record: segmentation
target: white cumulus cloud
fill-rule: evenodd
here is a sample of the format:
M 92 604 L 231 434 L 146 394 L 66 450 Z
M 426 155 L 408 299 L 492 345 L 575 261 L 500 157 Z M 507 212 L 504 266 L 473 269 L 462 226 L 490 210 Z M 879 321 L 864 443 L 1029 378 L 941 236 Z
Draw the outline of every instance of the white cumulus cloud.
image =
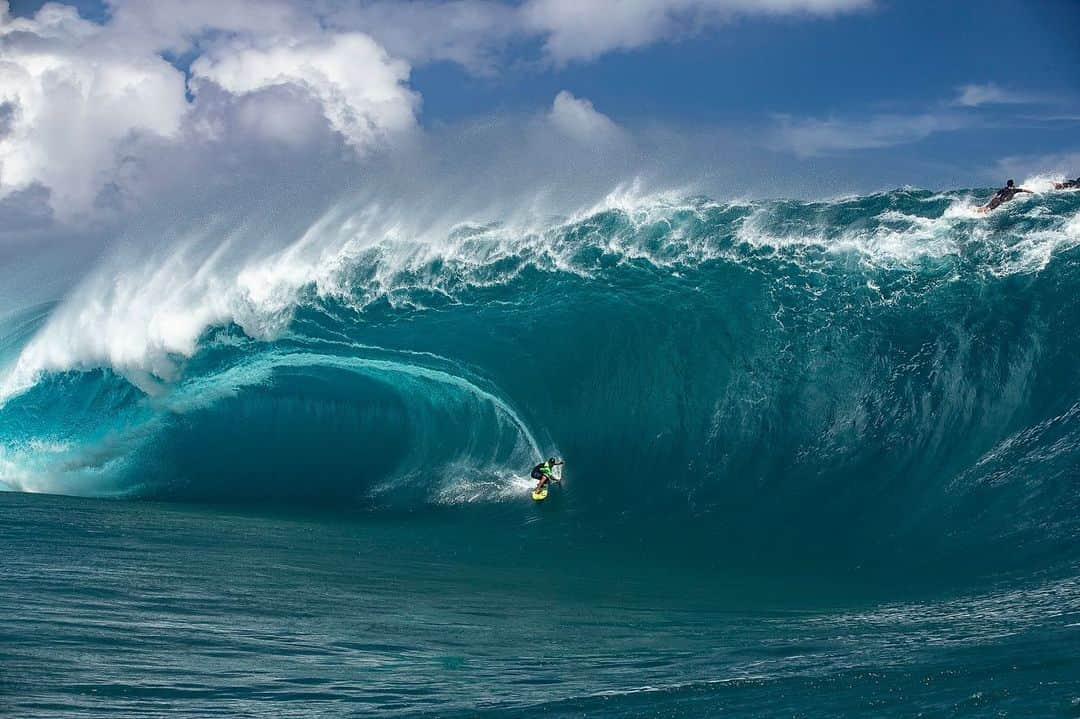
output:
M 0 197 L 39 183 L 51 189 L 53 206 L 62 214 L 89 209 L 97 193 L 121 161 L 118 154 L 123 143 L 138 133 L 171 138 L 178 134 L 187 108 L 183 74 L 156 54 L 132 54 L 110 42 L 102 26 L 81 19 L 73 8 L 49 3 L 32 20 L 0 15 L 0 106 L 5 107 L 5 131 L 0 137 Z
M 245 37 L 302 36 L 321 32 L 318 20 L 303 3 L 286 0 L 106 0 L 110 10 L 109 33 L 119 42 L 130 48 L 140 48 L 152 51 L 165 50 L 178 53 L 186 51 L 196 42 L 216 33 L 227 33 Z
M 703 28 L 724 23 L 738 16 L 800 14 L 827 15 L 867 8 L 873 0 L 638 0 L 622 2 L 610 2 L 606 0 L 530 0 L 521 7 L 523 27 L 544 37 L 545 52 L 557 64 L 578 60 L 590 60 L 611 51 L 630 50 L 698 31 Z
M 617 138 L 622 132 L 618 125 L 605 115 L 595 109 L 590 100 L 576 97 L 568 91 L 562 90 L 555 98 L 548 116 L 555 128 L 568 137 L 583 143 L 601 143 Z
M 415 65 L 440 61 L 453 62 L 477 74 L 488 75 L 497 73 L 500 56 L 506 45 L 521 32 L 518 10 L 511 5 L 493 0 L 381 0 L 359 3 L 336 0 L 323 0 L 325 4 L 325 20 L 330 26 L 346 30 L 358 30 L 371 35 L 390 53 Z
M 563 64 L 682 37 L 740 16 L 804 15 L 825 16 L 867 7 L 873 0 L 640 0 L 614 3 L 597 0 L 365 0 L 104 0 L 109 14 L 100 24 L 81 17 L 73 6 L 48 2 L 31 17 L 12 16 L 7 2 L 0 0 L 0 200 L 22 197 L 46 203 L 60 220 L 72 220 L 101 207 L 120 208 L 174 172 L 161 157 L 181 158 L 193 168 L 197 157 L 235 156 L 239 149 L 269 139 L 298 151 L 309 143 L 335 144 L 334 132 L 361 155 L 416 126 L 420 96 L 409 85 L 413 65 L 451 61 L 479 74 L 496 74 L 510 47 L 539 47 L 549 62 Z M 586 101 L 565 92 L 557 97 L 547 117 L 547 126 L 579 141 L 592 142 L 626 133 Z
M 302 5 L 272 0 L 188 1 L 111 0 L 109 18 L 101 24 L 81 18 L 74 7 L 47 3 L 32 18 L 11 16 L 7 3 L 0 3 L 0 199 L 37 186 L 48 189 L 48 202 L 58 219 L 71 220 L 89 213 L 109 191 L 111 204 L 137 190 L 138 181 L 129 176 L 168 144 L 187 147 L 191 153 L 213 153 L 201 144 L 269 137 L 296 145 L 330 128 L 360 153 L 414 126 L 419 97 L 408 86 L 411 67 L 390 55 L 366 33 L 326 28 Z M 188 79 L 164 54 L 196 54 Z M 229 137 L 221 135 L 223 129 L 248 135 Z
M 347 33 L 303 41 L 280 42 L 266 47 L 253 47 L 242 41 L 216 48 L 194 62 L 191 67 L 194 87 L 199 81 L 208 80 L 231 93 L 241 95 L 286 85 L 299 87 L 319 101 L 330 124 L 356 149 L 363 150 L 387 135 L 411 129 L 415 123 L 414 111 L 420 97 L 406 87 L 410 71 L 408 63 L 392 58 L 368 36 L 360 33 Z
M 523 0 L 517 2 L 490 0 L 305 0 L 304 5 L 320 16 L 325 27 L 368 33 L 392 54 L 418 64 L 436 61 L 454 62 L 477 74 L 495 74 L 507 46 L 515 42 L 540 43 L 547 60 L 560 65 L 572 61 L 589 61 L 612 51 L 631 50 L 692 34 L 741 16 L 765 16 L 796 15 L 825 17 L 872 6 L 873 0 Z M 148 3 L 152 0 L 112 0 L 125 3 Z

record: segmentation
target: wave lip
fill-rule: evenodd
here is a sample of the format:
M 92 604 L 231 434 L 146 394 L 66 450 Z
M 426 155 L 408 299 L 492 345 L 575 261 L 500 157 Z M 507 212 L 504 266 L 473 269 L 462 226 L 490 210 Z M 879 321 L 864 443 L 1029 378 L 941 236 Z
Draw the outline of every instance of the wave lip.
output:
M 633 196 L 618 192 L 589 214 L 547 224 L 458 224 L 448 235 L 403 237 L 393 217 L 380 217 L 376 208 L 334 207 L 295 239 L 261 243 L 248 236 L 255 231 L 218 225 L 178 232 L 166 249 L 139 258 L 117 253 L 103 262 L 48 317 L 0 378 L 0 403 L 32 386 L 43 373 L 109 367 L 150 392 L 156 382 L 176 379 L 182 362 L 196 353 L 206 330 L 234 323 L 250 337 L 267 341 L 282 335 L 298 307 L 329 298 L 361 309 L 383 302 L 410 310 L 452 304 L 475 290 L 512 284 L 528 271 L 561 272 L 591 277 L 614 264 L 642 261 L 659 268 L 695 267 L 710 261 L 753 262 L 765 251 L 803 262 L 828 262 L 853 252 L 868 266 L 899 269 L 967 253 L 973 243 L 981 247 L 978 265 L 995 275 L 1038 271 L 1055 252 L 1080 244 L 1080 210 L 1053 213 L 1041 204 L 1022 216 L 1007 207 L 1006 219 L 968 214 L 966 195 L 942 196 L 914 190 L 897 192 L 814 204 L 785 201 L 725 204 L 699 199 L 649 198 L 650 204 L 634 204 Z

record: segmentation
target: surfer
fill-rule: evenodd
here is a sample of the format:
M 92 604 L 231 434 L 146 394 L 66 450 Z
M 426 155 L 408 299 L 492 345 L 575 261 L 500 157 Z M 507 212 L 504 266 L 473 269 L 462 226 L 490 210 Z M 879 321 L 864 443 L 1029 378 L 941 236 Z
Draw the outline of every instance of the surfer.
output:
M 1080 176 L 1076 180 L 1067 180 L 1063 182 L 1056 182 L 1054 185 L 1055 189 L 1061 190 L 1062 189 L 1080 189 Z
M 1005 187 L 999 189 L 987 204 L 979 208 L 979 212 L 985 213 L 993 210 L 1006 202 L 1011 201 L 1018 193 L 1030 193 L 1033 191 L 1020 187 L 1016 187 L 1013 180 L 1009 179 Z
M 546 461 L 536 465 L 532 470 L 531 474 L 532 478 L 537 479 L 538 483 L 534 492 L 538 492 L 545 487 L 552 481 L 561 481 L 554 476 L 554 468 L 563 464 L 565 462 L 552 456 Z

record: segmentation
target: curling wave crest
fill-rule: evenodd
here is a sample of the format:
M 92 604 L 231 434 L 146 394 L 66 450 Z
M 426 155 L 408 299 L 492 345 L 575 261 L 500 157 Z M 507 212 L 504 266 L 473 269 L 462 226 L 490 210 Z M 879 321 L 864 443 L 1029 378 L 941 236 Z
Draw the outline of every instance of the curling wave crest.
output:
M 526 510 L 527 470 L 536 457 L 557 451 L 569 458 L 566 510 L 604 525 L 653 516 L 657 533 L 678 536 L 689 525 L 733 549 L 766 543 L 828 553 L 839 546 L 978 547 L 1017 541 L 1035 555 L 1068 546 L 1078 527 L 1080 329 L 1080 196 L 1059 192 L 1024 198 L 989 216 L 975 214 L 970 193 L 902 190 L 824 202 L 720 202 L 620 192 L 572 217 L 476 223 L 433 222 L 418 228 L 404 213 L 341 204 L 298 232 L 248 218 L 215 218 L 198 227 L 172 228 L 160 242 L 111 254 L 62 300 L 8 316 L 0 341 L 0 483 L 11 489 L 236 501 L 345 502 L 369 509 L 471 504 Z

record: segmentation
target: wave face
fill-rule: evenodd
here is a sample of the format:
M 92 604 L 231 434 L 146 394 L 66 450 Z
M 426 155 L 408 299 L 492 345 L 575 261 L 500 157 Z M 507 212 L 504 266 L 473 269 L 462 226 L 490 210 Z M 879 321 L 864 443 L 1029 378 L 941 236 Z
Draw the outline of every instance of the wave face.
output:
M 8 489 L 217 502 L 343 505 L 374 512 L 433 509 L 518 518 L 538 511 L 527 499 L 528 471 L 538 456 L 557 453 L 568 458 L 566 490 L 553 506 L 572 525 L 735 555 L 774 549 L 799 556 L 988 555 L 1002 546 L 1016 562 L 1076 560 L 1080 509 L 1080 195 L 1057 192 L 1017 201 L 989 217 L 975 214 L 965 194 L 900 191 L 824 203 L 613 200 L 589 213 L 540 225 L 465 225 L 434 239 L 404 238 L 338 208 L 297 240 L 257 258 L 212 241 L 176 243 L 165 255 L 110 258 L 62 302 L 9 315 L 0 334 L 3 398 L 0 413 L 0 480 Z

